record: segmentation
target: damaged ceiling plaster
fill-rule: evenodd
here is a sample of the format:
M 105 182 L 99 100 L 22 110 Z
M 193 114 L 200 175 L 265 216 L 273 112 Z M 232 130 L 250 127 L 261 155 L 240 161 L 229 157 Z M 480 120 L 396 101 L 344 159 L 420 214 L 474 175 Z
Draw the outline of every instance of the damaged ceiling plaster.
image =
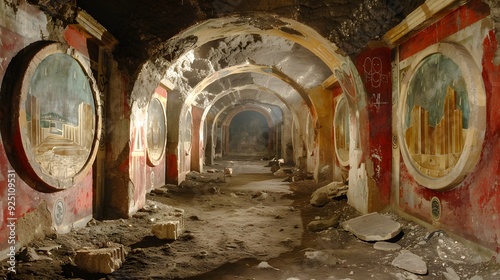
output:
M 229 88 L 253 85 L 268 89 L 297 107 L 304 104 L 314 111 L 307 91 L 319 86 L 332 75 L 332 69 L 341 64 L 345 55 L 352 55 L 360 51 L 369 41 L 378 39 L 424 1 L 420 0 L 403 1 L 389 0 L 358 0 L 354 1 L 336 0 L 315 1 L 311 0 L 256 1 L 190 0 L 165 2 L 150 0 L 137 1 L 121 0 L 70 0 L 62 1 L 30 0 L 35 4 L 43 6 L 48 13 L 63 15 L 59 20 L 70 23 L 74 22 L 78 9 L 84 9 L 118 39 L 119 43 L 114 53 L 122 68 L 136 76 L 142 65 L 149 60 L 157 71 L 165 71 L 165 78 L 174 85 L 181 98 L 191 105 L 206 108 L 219 93 L 230 92 Z M 60 13 L 61 9 L 66 9 L 75 4 L 73 12 Z

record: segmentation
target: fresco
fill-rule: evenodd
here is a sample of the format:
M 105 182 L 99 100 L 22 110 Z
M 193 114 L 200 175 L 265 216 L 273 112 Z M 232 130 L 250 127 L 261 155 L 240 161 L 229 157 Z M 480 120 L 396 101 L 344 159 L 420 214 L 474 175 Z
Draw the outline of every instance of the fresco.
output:
M 349 107 L 345 98 L 341 98 L 337 104 L 334 119 L 335 144 L 337 156 L 341 164 L 345 166 L 349 164 L 349 150 L 350 140 L 349 111 Z
M 77 61 L 70 56 L 62 53 L 56 53 L 48 56 L 38 64 L 31 77 L 24 107 L 26 114 L 26 120 L 19 119 L 26 122 L 27 134 L 28 139 L 24 139 L 26 153 L 30 152 L 43 173 L 55 178 L 71 178 L 81 171 L 90 156 L 95 134 L 95 108 L 93 94 L 88 78 Z
M 460 157 L 464 148 L 469 122 L 470 108 L 466 84 L 458 65 L 449 58 L 438 52 L 427 57 L 420 63 L 408 89 L 403 129 L 407 149 L 414 163 L 418 165 L 421 172 L 430 177 L 442 177 L 448 174 L 455 165 Z
M 186 115 L 185 116 L 185 126 L 186 126 L 183 130 L 183 137 L 185 154 L 187 155 L 190 154 L 192 146 L 192 125 L 193 120 L 192 119 L 192 115 L 191 111 L 187 111 Z
M 147 153 L 150 160 L 155 164 L 162 159 L 164 153 L 166 140 L 166 123 L 164 110 L 160 100 L 157 98 L 153 98 L 150 103 L 148 109 L 147 132 Z

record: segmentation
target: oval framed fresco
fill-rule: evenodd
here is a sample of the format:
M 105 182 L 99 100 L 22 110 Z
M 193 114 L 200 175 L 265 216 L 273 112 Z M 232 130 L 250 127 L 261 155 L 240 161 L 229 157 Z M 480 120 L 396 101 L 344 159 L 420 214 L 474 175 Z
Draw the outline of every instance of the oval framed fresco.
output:
M 15 150 L 21 157 L 22 165 L 28 175 L 35 183 L 35 188 L 48 191 L 66 190 L 87 174 L 95 158 L 101 131 L 101 116 L 97 85 L 92 77 L 88 60 L 61 44 L 53 43 L 38 49 L 32 58 L 24 64 L 23 75 L 16 87 L 13 112 L 13 137 L 21 141 L 14 141 Z
M 193 122 L 192 118 L 192 114 L 190 110 L 189 110 L 185 113 L 185 117 L 184 124 L 185 126 L 182 131 L 182 137 L 183 135 L 182 142 L 183 140 L 184 151 L 185 155 L 189 155 L 191 153 L 192 145 L 192 126 L 193 126 L 192 122 Z
M 333 123 L 334 123 L 334 138 L 335 150 L 337 158 L 342 166 L 349 166 L 350 140 L 350 126 L 349 105 L 346 98 L 343 95 L 339 100 L 336 106 Z
M 165 153 L 166 143 L 166 118 L 164 106 L 162 102 L 158 97 L 154 96 L 151 100 L 148 106 L 147 115 L 147 153 L 148 163 L 153 166 L 158 165 L 163 158 Z
M 484 138 L 486 124 L 485 119 L 486 100 L 484 87 L 480 70 L 473 58 L 464 47 L 450 43 L 439 43 L 429 47 L 415 57 L 402 83 L 399 108 L 398 133 L 402 156 L 409 173 L 418 183 L 429 189 L 444 190 L 454 187 L 463 180 L 466 175 L 472 171 L 479 159 Z

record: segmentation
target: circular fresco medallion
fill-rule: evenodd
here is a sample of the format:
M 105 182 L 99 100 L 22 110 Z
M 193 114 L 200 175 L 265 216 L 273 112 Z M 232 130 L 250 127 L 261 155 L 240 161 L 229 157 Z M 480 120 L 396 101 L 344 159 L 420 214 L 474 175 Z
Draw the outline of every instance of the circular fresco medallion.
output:
M 400 105 L 399 136 L 403 158 L 411 175 L 423 186 L 433 189 L 444 189 L 454 186 L 463 179 L 466 174 L 470 172 L 478 160 L 485 129 L 484 116 L 484 87 L 481 81 L 471 77 L 481 77 L 480 72 L 471 56 L 461 46 L 441 43 L 424 50 L 410 70 L 407 81 L 403 82 L 403 97 Z
M 100 133 L 100 128 L 96 105 L 96 92 L 89 76 L 82 66 L 78 58 L 67 54 L 65 48 L 59 44 L 53 44 L 40 49 L 28 64 L 21 82 L 19 102 L 16 107 L 18 111 L 13 113 L 17 118 L 14 122 L 14 130 L 22 141 L 22 145 L 16 146 L 26 160 L 30 177 L 45 187 L 54 190 L 60 190 L 72 186 L 79 177 L 86 174 L 95 157 L 96 143 Z

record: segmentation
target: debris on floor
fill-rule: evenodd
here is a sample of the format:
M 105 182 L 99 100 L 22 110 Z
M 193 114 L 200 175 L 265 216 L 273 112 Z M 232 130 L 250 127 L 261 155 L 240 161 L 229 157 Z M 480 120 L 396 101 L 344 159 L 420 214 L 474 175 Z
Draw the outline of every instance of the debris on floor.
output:
M 325 220 L 319 219 L 321 220 L 316 220 L 311 222 L 307 225 L 307 229 L 312 232 L 317 232 L 325 230 L 331 227 L 335 227 L 339 222 L 340 215 L 335 215 L 330 218 Z
M 375 212 L 351 219 L 342 223 L 342 227 L 346 230 L 352 233 L 357 237 L 362 240 L 367 241 L 381 241 L 388 240 L 398 235 L 401 231 L 401 224 L 380 214 Z
M 348 189 L 348 185 L 343 182 L 333 182 L 320 188 L 313 192 L 310 202 L 312 206 L 320 207 L 324 206 L 334 198 L 339 196 L 346 195 Z
M 392 261 L 392 265 L 415 274 L 424 275 L 428 273 L 427 265 L 420 256 L 414 254 L 407 250 L 402 250 L 398 256 Z
M 161 240 L 177 240 L 180 230 L 179 221 L 168 221 L 164 222 L 159 222 L 153 225 L 151 232 L 153 233 L 155 237 Z
M 328 183 L 305 180 L 289 184 L 274 176 L 259 162 L 224 163 L 213 167 L 221 172 L 197 174 L 193 173 L 201 181 L 187 180 L 181 186 L 169 185 L 159 188 L 169 190 L 163 194 L 147 193 L 145 207 L 128 219 L 106 220 L 90 220 L 86 227 L 65 234 L 51 235 L 27 245 L 35 250 L 36 255 L 51 257 L 51 261 L 23 261 L 19 252 L 16 274 L 6 276 L 7 269 L 0 269 L 0 279 L 24 280 L 29 279 L 175 279 L 193 280 L 250 279 L 262 280 L 275 279 L 301 280 L 311 279 L 346 280 L 353 279 L 442 280 L 454 270 L 461 280 L 500 280 L 500 264 L 490 257 L 485 257 L 455 239 L 444 231 L 436 230 L 432 231 L 413 222 L 405 220 L 395 213 L 371 214 L 365 217 L 348 204 L 347 198 L 337 199 L 321 207 L 311 206 L 310 201 L 312 193 Z M 342 229 L 344 224 L 354 221 L 364 218 L 369 220 L 360 225 L 392 229 L 391 233 L 376 233 L 380 237 L 397 236 L 386 240 L 364 241 L 356 235 Z M 122 245 L 124 251 L 130 252 L 125 259 L 103 256 L 98 265 L 91 263 L 100 257 L 85 262 L 75 256 L 82 248 L 96 253 L 109 242 Z M 167 221 L 178 221 L 179 227 L 184 229 L 175 242 L 155 238 L 151 232 L 153 224 Z M 423 276 L 391 264 L 403 263 L 404 249 L 422 258 L 416 262 L 426 261 L 427 273 Z M 224 182 L 215 180 L 226 166 L 234 168 L 233 176 Z M 121 266 L 110 274 L 101 275 L 110 271 L 114 263 L 121 262 Z M 216 194 L 211 193 L 212 187 L 221 191 Z M 365 227 L 364 237 L 374 234 L 368 234 Z M 402 233 L 397 233 L 400 224 Z M 206 182 L 209 177 L 215 181 Z M 112 264 L 101 268 L 106 263 Z
M 106 247 L 100 248 L 84 248 L 77 251 L 74 262 L 79 269 L 92 273 L 110 274 L 122 266 L 122 265 L 125 260 L 125 255 L 126 253 L 123 245 L 109 242 Z
M 44 255 L 39 255 L 34 248 L 30 247 L 23 247 L 20 251 L 18 255 L 18 259 L 27 262 L 32 262 L 36 261 L 47 260 L 52 261 L 52 258 Z
M 373 247 L 377 250 L 388 251 L 395 251 L 401 249 L 401 247 L 399 244 L 395 243 L 388 242 L 382 241 L 378 241 L 380 242 L 376 242 Z
M 272 266 L 267 262 L 263 261 L 264 262 L 260 262 L 257 266 L 258 269 L 265 269 L 280 270 Z

